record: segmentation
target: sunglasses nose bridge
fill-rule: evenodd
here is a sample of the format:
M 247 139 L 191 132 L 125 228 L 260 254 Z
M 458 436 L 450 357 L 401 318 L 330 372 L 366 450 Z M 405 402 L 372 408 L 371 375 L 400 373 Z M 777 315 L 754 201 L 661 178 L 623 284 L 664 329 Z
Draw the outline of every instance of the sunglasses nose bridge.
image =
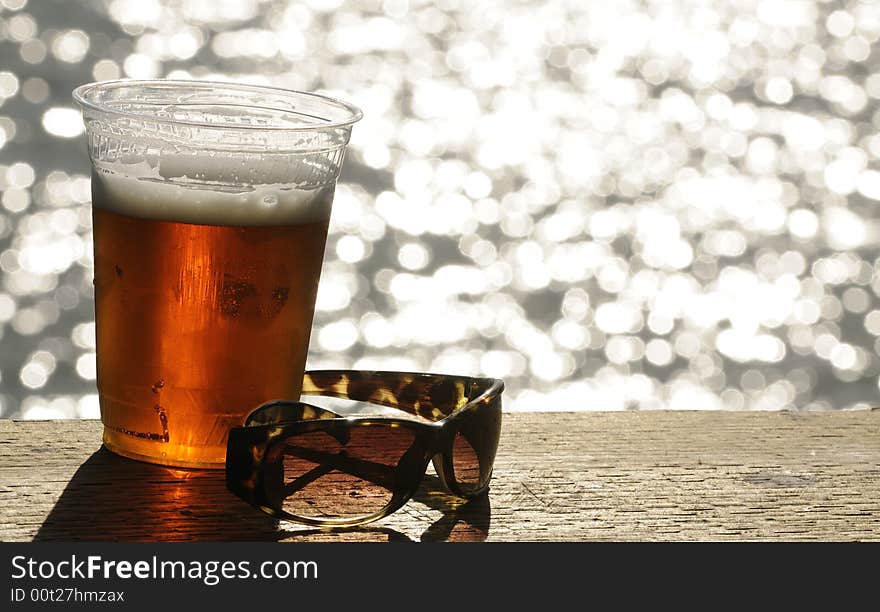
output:
M 454 431 L 448 427 L 443 427 L 438 423 L 431 427 L 430 442 L 431 446 L 430 451 L 430 460 L 443 488 L 449 491 L 451 491 L 446 472 L 446 458 L 450 451 Z
M 445 433 L 442 427 L 432 427 L 427 430 L 427 435 L 423 435 L 422 442 L 424 446 L 425 458 L 425 468 L 428 463 L 433 463 L 436 471 L 437 464 L 442 462 L 442 456 L 444 452 L 444 447 Z

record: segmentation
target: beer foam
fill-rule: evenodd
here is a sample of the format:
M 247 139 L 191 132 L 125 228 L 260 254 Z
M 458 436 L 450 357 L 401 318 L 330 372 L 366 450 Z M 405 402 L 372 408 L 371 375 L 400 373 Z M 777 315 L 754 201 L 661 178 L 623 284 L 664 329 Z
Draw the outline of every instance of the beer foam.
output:
M 156 169 L 146 162 L 128 164 L 120 162 L 103 163 L 93 175 L 93 205 L 104 210 L 141 218 L 209 225 L 257 226 L 302 224 L 329 219 L 335 182 L 309 188 L 296 187 L 290 183 L 290 161 L 282 176 L 281 169 L 266 165 L 241 169 L 228 164 L 214 163 L 201 159 L 196 170 L 195 164 L 182 162 L 180 158 L 170 157 L 167 162 L 164 157 Z M 245 174 L 248 182 L 240 185 L 236 184 L 240 174 Z M 288 182 L 270 182 L 283 176 Z M 262 182 L 250 183 L 255 179 Z

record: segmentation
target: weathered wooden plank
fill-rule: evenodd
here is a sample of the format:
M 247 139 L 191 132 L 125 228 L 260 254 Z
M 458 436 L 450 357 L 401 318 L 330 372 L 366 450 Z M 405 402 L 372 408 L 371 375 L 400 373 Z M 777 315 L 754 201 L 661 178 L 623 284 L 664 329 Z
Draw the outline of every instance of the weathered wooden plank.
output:
M 255 511 L 226 492 L 221 471 L 174 470 L 130 461 L 100 450 L 100 423 L 93 421 L 26 422 L 0 421 L 0 540 L 353 540 L 663 540 L 782 539 L 797 540 L 880 540 L 880 411 L 807 414 L 791 413 L 675 412 L 507 414 L 490 497 L 465 504 L 436 490 L 437 480 L 429 478 L 415 499 L 395 515 L 366 528 L 327 533 L 279 523 Z

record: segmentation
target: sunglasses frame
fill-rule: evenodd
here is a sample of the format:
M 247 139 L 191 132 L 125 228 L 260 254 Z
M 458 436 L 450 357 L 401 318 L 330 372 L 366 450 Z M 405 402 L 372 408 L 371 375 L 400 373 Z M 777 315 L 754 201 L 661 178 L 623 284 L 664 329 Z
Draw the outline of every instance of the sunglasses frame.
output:
M 398 409 L 425 420 L 381 416 L 341 416 L 329 410 L 301 402 L 278 400 L 261 405 L 249 415 L 243 427 L 232 428 L 227 445 L 226 476 L 227 488 L 251 505 L 274 517 L 318 527 L 344 527 L 360 525 L 384 518 L 404 506 L 417 491 L 432 461 L 443 488 L 457 497 L 468 499 L 484 494 L 488 490 L 492 471 L 490 465 L 483 485 L 473 489 L 464 489 L 455 478 L 453 443 L 463 421 L 473 417 L 476 411 L 497 410 L 499 439 L 501 427 L 501 394 L 505 384 L 498 379 L 402 372 L 337 370 L 322 370 L 305 372 L 302 394 L 341 398 L 372 403 Z M 396 469 L 389 502 L 377 512 L 351 518 L 298 516 L 277 507 L 266 494 L 267 462 L 288 437 L 321 430 L 338 439 L 355 427 L 406 428 L 415 435 L 411 447 L 405 452 Z

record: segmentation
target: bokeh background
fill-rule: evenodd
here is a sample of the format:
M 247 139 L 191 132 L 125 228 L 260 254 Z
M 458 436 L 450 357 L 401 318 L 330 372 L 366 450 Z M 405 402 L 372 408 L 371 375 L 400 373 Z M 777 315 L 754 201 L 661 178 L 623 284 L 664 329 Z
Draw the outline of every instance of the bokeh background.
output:
M 507 409 L 518 410 L 714 409 L 849 409 L 877 404 L 880 369 L 880 223 L 880 134 L 878 50 L 880 3 L 770 0 L 652 2 L 404 0 L 0 0 L 0 417 L 96 417 L 90 194 L 82 123 L 69 95 L 72 87 L 92 80 L 163 77 L 231 80 L 326 92 L 359 104 L 366 118 L 356 126 L 335 202 L 310 351 L 310 367 L 370 367 L 492 375 L 507 380 Z

